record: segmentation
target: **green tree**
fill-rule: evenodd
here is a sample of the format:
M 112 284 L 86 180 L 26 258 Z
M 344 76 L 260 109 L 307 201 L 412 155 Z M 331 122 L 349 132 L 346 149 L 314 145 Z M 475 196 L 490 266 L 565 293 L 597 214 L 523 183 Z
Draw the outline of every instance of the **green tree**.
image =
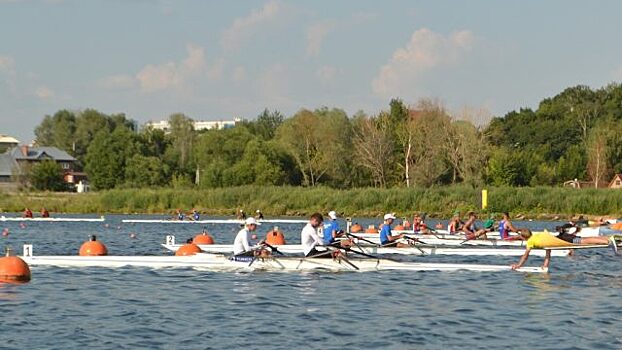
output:
M 62 167 L 53 160 L 46 160 L 33 165 L 30 169 L 28 176 L 30 184 L 36 189 L 39 190 L 62 191 L 67 189 L 64 180 Z
M 88 149 L 86 157 L 86 165 L 85 169 L 94 188 L 97 189 L 110 189 L 125 182 L 125 168 L 127 160 L 135 154 L 137 150 L 133 132 L 124 127 L 119 127 L 112 132 L 105 130 L 98 132 Z
M 156 157 L 148 156 L 144 156 L 139 154 L 135 154 L 127 160 L 125 168 L 125 183 L 133 187 L 143 187 L 160 186 L 166 184 L 169 170 L 167 165 Z

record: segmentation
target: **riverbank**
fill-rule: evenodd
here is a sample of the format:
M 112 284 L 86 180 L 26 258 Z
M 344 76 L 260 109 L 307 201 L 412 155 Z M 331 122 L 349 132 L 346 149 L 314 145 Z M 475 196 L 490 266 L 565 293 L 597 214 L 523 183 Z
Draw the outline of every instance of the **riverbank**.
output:
M 249 186 L 200 190 L 163 188 L 153 189 L 116 189 L 107 191 L 84 193 L 65 193 L 39 192 L 4 194 L 0 195 L 0 212 L 20 212 L 26 207 L 36 211 L 45 206 L 50 212 L 103 214 L 109 213 L 126 214 L 142 213 L 147 214 L 169 214 L 178 208 L 188 211 L 194 208 L 207 215 L 233 215 L 239 207 L 250 213 L 260 208 L 266 216 L 305 216 L 317 211 L 324 212 L 335 210 L 344 215 L 374 217 L 389 211 L 395 212 L 400 216 L 410 215 L 414 212 L 426 212 L 429 217 L 448 218 L 456 209 L 464 213 L 471 210 L 481 213 L 496 213 L 508 211 L 515 217 L 520 216 L 541 220 L 564 219 L 579 215 L 594 218 L 605 215 L 615 217 L 622 216 L 622 190 L 600 189 L 587 189 L 579 190 L 567 188 L 538 187 L 518 188 L 509 187 L 488 188 L 488 210 L 481 210 L 481 190 L 462 185 L 441 187 L 408 189 L 404 188 L 379 189 L 367 188 L 340 190 L 322 187 L 316 188 L 291 187 Z

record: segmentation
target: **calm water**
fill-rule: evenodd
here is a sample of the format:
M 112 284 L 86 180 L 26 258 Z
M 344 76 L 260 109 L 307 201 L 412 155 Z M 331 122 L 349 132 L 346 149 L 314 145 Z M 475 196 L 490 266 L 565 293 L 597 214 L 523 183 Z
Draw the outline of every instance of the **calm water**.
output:
M 621 320 L 622 308 L 620 258 L 604 250 L 578 253 L 575 257 L 554 259 L 550 274 L 446 272 L 302 273 L 214 273 L 189 269 L 101 268 L 68 269 L 33 267 L 33 281 L 24 285 L 0 285 L 0 348 L 110 349 L 115 348 L 215 349 L 226 348 L 324 349 L 363 348 L 393 349 L 410 348 L 476 349 L 501 347 L 554 349 L 593 348 L 622 349 Z M 82 241 L 92 232 L 107 244 L 110 254 L 128 255 L 167 254 L 159 245 L 167 234 L 175 234 L 179 240 L 191 237 L 203 228 L 199 225 L 142 225 L 120 224 L 121 216 L 110 216 L 105 223 L 31 223 L 21 228 L 19 223 L 0 223 L 0 229 L 9 227 L 10 237 L 0 237 L 1 246 L 10 245 L 21 251 L 22 243 L 34 243 L 35 255 L 76 254 Z M 472 257 L 410 257 L 414 260 L 510 264 L 518 258 Z M 205 225 L 219 243 L 231 243 L 238 228 L 230 225 Z M 289 242 L 297 243 L 301 225 L 281 225 Z M 518 227 L 551 228 L 551 223 L 516 223 Z M 532 257 L 530 265 L 541 264 L 541 258 Z M 129 233 L 136 233 L 137 239 L 130 239 Z M 262 234 L 270 227 L 260 227 Z

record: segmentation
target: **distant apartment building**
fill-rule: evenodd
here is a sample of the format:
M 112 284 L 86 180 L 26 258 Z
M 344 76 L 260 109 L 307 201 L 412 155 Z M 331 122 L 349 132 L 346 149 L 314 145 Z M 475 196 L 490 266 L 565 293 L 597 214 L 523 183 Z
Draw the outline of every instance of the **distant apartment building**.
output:
M 220 120 L 216 121 L 194 121 L 194 129 L 198 131 L 203 130 L 208 130 L 215 129 L 220 130 L 234 127 L 237 124 L 241 122 L 241 118 L 235 118 L 231 121 Z M 168 120 L 164 120 L 162 121 L 152 121 L 145 123 L 145 127 L 150 127 L 158 130 L 162 130 L 167 134 L 170 130 L 170 126 Z

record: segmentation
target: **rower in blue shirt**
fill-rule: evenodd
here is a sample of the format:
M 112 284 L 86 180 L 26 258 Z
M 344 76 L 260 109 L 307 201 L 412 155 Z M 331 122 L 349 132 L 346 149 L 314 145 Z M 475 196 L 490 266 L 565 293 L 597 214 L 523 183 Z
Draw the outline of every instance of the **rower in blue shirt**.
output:
M 192 217 L 194 221 L 198 221 L 200 220 L 200 216 L 199 212 L 195 209 L 193 207 L 192 216 Z
M 380 242 L 383 247 L 396 247 L 400 248 L 404 247 L 408 247 L 410 245 L 398 242 L 398 240 L 404 237 L 404 234 L 394 235 L 391 234 L 391 226 L 393 222 L 396 218 L 393 213 L 389 213 L 384 215 L 384 224 L 380 232 Z
M 184 214 L 181 210 L 182 209 L 177 209 L 177 220 L 182 221 L 185 219 L 185 215 Z
M 337 221 L 337 216 L 335 211 L 330 211 L 328 214 L 330 220 L 323 225 L 323 241 L 324 245 L 332 245 L 335 241 L 335 239 L 339 230 L 339 225 Z

